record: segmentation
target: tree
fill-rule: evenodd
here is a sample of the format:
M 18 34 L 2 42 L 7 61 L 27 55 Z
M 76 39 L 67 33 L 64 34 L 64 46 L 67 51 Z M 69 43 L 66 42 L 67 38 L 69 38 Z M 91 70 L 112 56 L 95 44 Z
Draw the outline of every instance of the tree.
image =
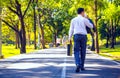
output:
M 32 1 L 33 3 L 33 8 L 34 20 L 34 49 L 36 49 L 37 48 L 36 43 L 36 24 L 37 18 L 36 13 L 35 9 L 36 10 L 38 0 L 34 0 Z
M 3 58 L 2 51 L 2 29 L 1 31 L 2 25 L 2 21 L 0 17 L 0 59 L 1 58 Z M 0 2 L 0 15 L 1 17 L 2 11 L 1 0 Z
M 109 46 L 110 39 L 110 35 L 111 29 L 109 27 L 109 22 L 108 22 L 103 19 L 103 21 L 102 19 L 99 23 L 100 27 L 99 28 L 100 36 L 101 40 L 106 39 L 106 48 L 110 47 Z
M 1 16 L 2 18 L 2 13 L 3 5 L 2 0 L 0 2 L 0 58 L 1 58 L 5 57 L 2 55 L 2 21 Z
M 13 30 L 9 28 L 8 30 L 10 30 L 9 32 L 5 34 L 5 32 L 3 32 L 3 35 L 6 35 L 8 37 L 3 39 L 8 41 L 7 42 L 7 43 L 10 42 L 14 42 L 15 41 L 15 49 L 21 48 L 20 47 L 20 46 L 19 42 L 20 44 L 19 40 L 19 36 L 17 32 L 16 31 L 12 32 L 11 31 L 13 31 Z M 7 22 L 11 23 L 11 24 L 14 28 L 18 30 L 19 28 L 19 22 L 17 16 L 12 13 L 10 12 L 12 11 L 6 10 L 6 13 L 2 15 L 4 15 L 8 16 L 3 19 L 7 20 Z M 12 34 L 13 32 L 13 36 L 15 36 L 15 40 L 14 39 L 10 39 L 10 34 Z M 3 29 L 5 27 L 4 25 Z M 14 20 L 13 18 L 14 16 Z
M 2 20 L 4 23 L 10 27 L 19 34 L 20 42 L 21 44 L 20 53 L 26 53 L 26 35 L 25 26 L 24 19 L 28 9 L 32 1 L 33 0 L 29 0 L 28 4 L 25 10 L 26 11 L 22 11 L 22 7 L 20 3 L 19 4 L 18 0 L 15 0 L 15 2 L 11 1 L 10 2 L 10 6 L 8 6 L 8 9 L 12 12 L 18 16 L 20 23 L 21 26 L 19 31 L 6 21 L 4 20 Z
M 19 42 L 20 44 L 19 40 L 20 42 L 19 38 L 19 34 L 15 31 L 16 38 L 15 43 L 16 46 L 15 47 L 16 49 L 20 48 L 20 45 Z M 19 25 L 17 23 L 15 27 L 18 31 L 19 28 Z
M 37 11 L 38 11 L 38 19 L 38 25 L 40 29 L 40 33 L 39 33 L 41 36 L 40 35 L 41 39 L 40 40 L 42 44 L 42 48 L 45 49 L 46 48 L 45 45 L 44 32 L 44 27 L 41 21 L 42 16 L 43 17 L 44 11 L 44 10 L 39 8 Z M 39 12 L 42 11 L 43 13 L 43 14 L 40 14 Z
M 62 31 L 63 31 L 64 27 L 63 26 L 63 19 L 65 18 L 61 18 L 63 17 L 59 15 L 63 13 L 62 12 L 61 10 L 58 10 L 58 12 L 56 11 L 55 13 L 54 11 L 53 9 L 52 13 L 49 14 L 51 14 L 47 22 L 49 26 L 50 31 L 53 33 L 54 43 L 55 47 L 56 45 L 56 40 L 57 38 L 60 34 L 63 35 Z M 53 17 L 52 15 L 54 12 L 55 14 Z M 57 15 L 56 16 L 56 14 L 57 14 Z M 62 34 L 61 34 L 61 33 L 62 33 Z
M 113 48 L 114 50 L 116 42 L 116 39 L 119 35 L 119 31 L 118 33 L 119 27 L 119 23 L 120 13 L 119 15 L 120 11 L 119 5 L 116 5 L 115 2 L 114 4 L 112 0 L 109 2 L 108 0 L 107 4 L 108 4 L 106 8 L 104 10 L 102 16 L 102 18 L 101 18 L 99 23 L 101 23 L 99 28 L 101 36 L 101 39 L 106 39 L 106 48 L 108 48 L 109 47 L 109 43 L 110 44 L 110 48 Z M 117 0 L 113 0 L 115 1 Z M 119 4 L 119 1 L 118 2 Z
M 62 36 L 64 35 L 62 34 L 68 34 L 69 27 L 69 23 L 70 21 L 75 15 L 74 16 L 70 13 L 72 12 L 69 12 L 69 8 L 71 8 L 72 4 L 72 0 L 71 2 L 67 0 L 66 1 L 62 0 L 54 2 L 54 5 L 51 7 L 48 8 L 51 9 L 47 12 L 48 14 L 48 18 L 47 25 L 48 25 L 51 32 L 52 32 L 53 42 L 56 47 L 56 41 L 57 37 Z
M 94 8 L 95 14 L 95 20 L 96 32 L 95 33 L 96 37 L 95 41 L 96 43 L 95 42 L 96 46 L 96 50 L 98 54 L 99 52 L 99 44 L 98 37 L 97 24 L 97 19 L 98 21 L 97 16 L 97 0 L 94 0 L 94 4 L 95 4 Z
M 48 14 L 47 16 L 47 12 L 49 12 L 49 10 L 48 5 L 50 8 L 49 3 L 53 2 L 52 1 L 48 2 L 50 1 L 43 1 L 45 0 L 38 2 L 37 5 L 37 14 L 38 22 L 38 26 L 40 30 L 38 34 L 40 34 L 41 39 L 40 37 L 40 39 L 42 46 L 43 49 L 46 48 L 45 45 L 45 40 L 44 27 L 48 19 L 47 18 Z
M 115 48 L 114 44 L 115 46 L 116 35 L 119 33 L 116 33 L 116 31 L 119 25 L 118 26 L 119 22 L 119 20 L 120 16 L 119 14 L 120 10 L 119 7 L 116 7 L 115 4 L 109 2 L 108 9 L 107 7 L 104 11 L 105 20 L 110 21 L 108 22 L 109 24 L 109 28 L 110 32 L 109 30 L 110 36 L 110 42 L 111 48 L 115 49 L 113 48 Z

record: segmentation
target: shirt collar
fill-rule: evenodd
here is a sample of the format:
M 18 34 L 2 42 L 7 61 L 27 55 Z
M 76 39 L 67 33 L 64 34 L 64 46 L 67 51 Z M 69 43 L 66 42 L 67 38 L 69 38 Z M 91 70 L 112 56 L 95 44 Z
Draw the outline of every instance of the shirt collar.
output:
M 82 15 L 78 14 L 78 17 L 84 17 Z

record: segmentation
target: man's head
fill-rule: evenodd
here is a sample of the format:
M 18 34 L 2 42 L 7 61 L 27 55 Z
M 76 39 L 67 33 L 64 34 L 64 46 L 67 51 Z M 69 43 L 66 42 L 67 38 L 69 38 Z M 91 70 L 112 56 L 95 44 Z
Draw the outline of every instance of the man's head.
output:
M 77 13 L 83 16 L 84 16 L 84 8 L 78 8 Z

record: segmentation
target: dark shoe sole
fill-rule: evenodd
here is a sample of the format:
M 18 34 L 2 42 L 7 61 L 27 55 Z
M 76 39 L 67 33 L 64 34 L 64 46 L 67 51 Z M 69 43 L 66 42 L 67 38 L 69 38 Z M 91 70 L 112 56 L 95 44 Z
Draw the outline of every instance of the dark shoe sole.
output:
M 81 71 L 85 71 L 85 68 L 81 68 Z
M 78 66 L 75 71 L 77 73 L 81 72 L 80 71 L 80 68 Z

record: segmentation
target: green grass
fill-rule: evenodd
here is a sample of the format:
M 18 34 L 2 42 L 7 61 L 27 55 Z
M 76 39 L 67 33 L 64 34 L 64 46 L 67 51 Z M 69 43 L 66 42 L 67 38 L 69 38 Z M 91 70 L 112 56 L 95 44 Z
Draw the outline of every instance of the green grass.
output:
M 120 61 L 120 45 L 116 45 L 115 48 L 116 49 L 105 48 L 104 46 L 100 47 L 100 55 L 111 58 L 112 59 L 118 61 Z
M 15 49 L 15 46 L 11 45 L 5 46 L 7 45 L 2 45 L 2 53 L 4 56 L 4 58 L 7 58 L 13 56 L 21 54 L 20 53 L 20 49 Z M 29 53 L 33 51 L 34 51 L 34 46 L 32 44 L 31 46 L 27 46 L 26 49 L 27 53 Z

